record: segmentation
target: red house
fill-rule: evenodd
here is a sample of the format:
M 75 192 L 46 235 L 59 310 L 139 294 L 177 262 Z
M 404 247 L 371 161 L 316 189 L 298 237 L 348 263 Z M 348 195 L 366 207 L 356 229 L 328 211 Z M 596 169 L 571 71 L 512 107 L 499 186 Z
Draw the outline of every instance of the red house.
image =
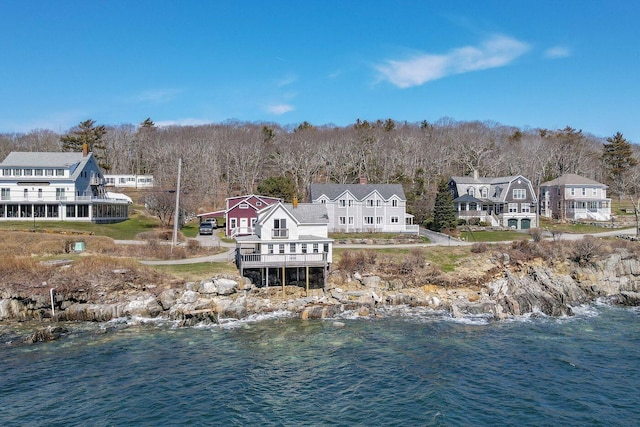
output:
M 208 212 L 197 216 L 203 218 L 225 215 L 225 236 L 234 238 L 240 235 L 254 235 L 254 227 L 257 220 L 257 212 L 268 206 L 281 201 L 281 199 L 267 196 L 253 195 L 247 195 L 231 197 L 226 199 L 226 209 L 223 211 Z

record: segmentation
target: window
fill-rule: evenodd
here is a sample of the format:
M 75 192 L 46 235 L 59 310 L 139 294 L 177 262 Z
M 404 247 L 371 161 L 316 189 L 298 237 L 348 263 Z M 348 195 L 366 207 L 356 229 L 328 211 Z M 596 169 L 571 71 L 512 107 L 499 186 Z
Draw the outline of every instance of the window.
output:
M 10 176 L 11 174 L 11 169 L 5 169 L 7 168 L 3 169 L 3 176 Z
M 230 229 L 235 229 L 237 226 L 237 218 L 231 218 L 230 221 Z
M 274 248 L 273 244 L 268 244 L 267 249 L 269 254 L 273 254 L 274 252 Z
M 378 216 L 380 217 L 376 217 L 376 224 L 383 224 L 383 217 L 382 217 Z
M 393 224 L 398 224 L 399 222 L 399 217 L 395 216 L 393 216 L 390 218 L 390 222 Z
M 280 254 L 284 254 L 285 252 L 285 245 L 283 244 L 279 244 L 279 252 Z
M 65 189 L 63 188 L 56 188 L 56 200 L 65 200 Z
M 323 251 L 324 253 L 328 253 L 329 251 L 329 244 L 327 243 L 326 242 L 323 246 Z
M 2 188 L 0 191 L 0 198 L 3 200 L 10 200 L 10 189 L 8 188 Z
M 381 206 L 381 202 L 383 201 L 379 200 L 376 200 L 376 206 L 379 206 L 377 207 Z
M 582 188 L 582 195 L 585 196 L 586 194 L 586 188 Z
M 324 199 L 323 199 L 319 202 L 322 204 L 326 204 L 326 200 Z
M 513 192 L 513 199 L 519 200 L 527 198 L 526 197 L 526 190 L 524 189 L 514 189 Z
M 262 202 L 258 201 L 256 203 L 257 208 L 258 207 L 262 206 Z
M 302 243 L 301 246 L 301 252 L 306 254 L 307 252 L 307 243 Z
M 348 205 L 349 207 L 353 206 L 353 200 L 348 200 Z
M 367 205 L 367 207 L 373 207 L 374 205 L 374 200 L 372 199 L 367 199 L 366 203 Z
M 517 213 L 518 211 L 518 204 L 516 203 L 509 203 L 508 206 L 508 212 L 511 213 Z
M 42 199 L 43 195 L 43 191 L 40 187 L 38 190 L 38 199 Z
M 340 201 L 339 199 L 339 206 L 341 207 L 345 207 L 346 205 L 346 201 L 345 199 L 341 199 Z
M 239 206 L 240 209 L 248 209 L 249 207 L 250 206 L 246 203 L 241 203 Z
M 470 196 L 475 197 L 475 189 L 471 187 L 467 189 L 467 192 Z
M 480 197 L 486 199 L 488 196 L 488 189 L 486 187 L 482 187 L 480 190 Z
M 370 216 L 365 216 L 364 219 L 364 224 L 367 225 L 373 225 L 373 223 L 374 217 Z
M 319 253 L 319 244 L 317 243 L 313 243 L 313 253 Z
M 295 253 L 296 251 L 296 244 L 294 243 L 290 243 L 289 253 Z
M 398 205 L 398 201 L 397 199 L 393 199 L 392 202 L 392 207 L 397 207 Z
M 520 206 L 520 211 L 523 213 L 530 213 L 530 204 L 528 203 L 522 203 Z
M 348 223 L 349 225 L 353 225 L 354 223 L 354 217 L 350 216 L 348 219 Z
M 33 172 L 32 169 L 24 169 L 23 172 L 24 176 L 32 176 Z
M 339 218 L 339 225 L 346 225 L 346 217 L 342 216 L 340 217 Z
M 46 169 L 45 171 L 45 175 L 48 176 L 53 176 L 53 169 Z
M 16 169 L 18 168 L 14 169 L 14 176 L 21 176 L 21 169 Z
M 575 188 L 571 188 L 570 191 L 571 196 L 574 196 L 575 194 Z
M 597 196 L 597 189 L 595 188 L 592 189 L 592 194 L 593 196 Z
M 275 238 L 279 237 L 282 238 L 286 238 L 288 235 L 288 231 L 286 227 L 286 219 L 282 218 L 280 219 L 274 219 L 273 226 L 273 237 Z

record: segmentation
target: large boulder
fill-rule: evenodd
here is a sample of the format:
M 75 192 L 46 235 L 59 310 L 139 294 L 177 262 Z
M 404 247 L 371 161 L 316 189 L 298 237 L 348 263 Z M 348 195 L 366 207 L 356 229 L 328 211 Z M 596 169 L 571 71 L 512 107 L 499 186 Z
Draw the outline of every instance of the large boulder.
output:
M 123 311 L 124 315 L 142 317 L 155 317 L 162 313 L 163 308 L 155 297 L 151 295 L 141 295 L 124 305 Z
M 238 283 L 234 280 L 222 278 L 218 278 L 211 280 L 203 281 L 198 288 L 198 292 L 204 294 L 227 295 L 233 294 L 237 291 L 238 287 Z

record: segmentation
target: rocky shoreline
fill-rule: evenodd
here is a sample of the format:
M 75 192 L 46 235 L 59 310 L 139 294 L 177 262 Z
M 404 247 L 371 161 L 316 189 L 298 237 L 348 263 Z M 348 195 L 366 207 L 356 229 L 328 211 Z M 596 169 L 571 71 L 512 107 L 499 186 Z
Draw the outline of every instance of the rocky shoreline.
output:
M 40 327 L 23 340 L 27 342 L 49 341 L 63 336 L 66 330 L 55 322 L 104 322 L 119 318 L 154 318 L 174 321 L 182 327 L 203 323 L 217 323 L 230 319 L 244 319 L 250 316 L 285 311 L 304 319 L 332 318 L 349 311 L 358 316 L 380 316 L 380 309 L 395 306 L 423 307 L 448 312 L 453 317 L 480 316 L 497 320 L 537 313 L 552 316 L 571 316 L 575 307 L 604 297 L 612 303 L 627 306 L 640 306 L 640 261 L 627 251 L 619 251 L 583 266 L 569 261 L 548 265 L 540 260 L 523 263 L 511 263 L 507 257 L 492 260 L 496 265 L 490 276 L 480 283 L 475 279 L 447 285 L 417 282 L 412 276 L 385 279 L 377 275 L 353 273 L 345 276 L 339 272 L 332 273 L 326 289 L 311 289 L 308 294 L 302 286 L 255 287 L 246 277 L 222 276 L 203 281 L 159 286 L 151 284 L 126 288 L 110 289 L 108 284 L 97 284 L 66 292 L 48 288 L 46 283 L 36 290 L 20 291 L 4 286 L 0 292 L 0 322 L 37 321 Z M 126 275 L 129 271 L 113 271 L 113 275 Z

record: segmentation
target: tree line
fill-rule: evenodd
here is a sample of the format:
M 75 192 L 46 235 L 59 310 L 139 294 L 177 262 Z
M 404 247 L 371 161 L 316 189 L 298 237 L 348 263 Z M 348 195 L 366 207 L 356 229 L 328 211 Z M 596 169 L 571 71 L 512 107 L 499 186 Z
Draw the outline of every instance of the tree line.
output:
M 621 132 L 604 139 L 567 126 L 563 129 L 522 129 L 493 122 L 457 121 L 447 118 L 433 122 L 407 123 L 389 119 L 372 122 L 359 120 L 348 126 L 316 126 L 306 122 L 294 127 L 271 123 L 227 122 L 207 125 L 159 127 L 149 118 L 137 125 L 127 124 L 113 126 L 99 125 L 93 120 L 84 121 L 63 135 L 41 129 L 19 134 L 0 134 L 0 157 L 4 158 L 11 151 L 80 151 L 82 144 L 87 143 L 107 174 L 153 174 L 158 190 L 176 188 L 178 157 L 183 159 L 181 186 L 186 196 L 182 198 L 189 212 L 196 213 L 223 207 L 225 197 L 263 191 L 290 200 L 295 196 L 302 200 L 307 200 L 309 184 L 318 182 L 355 183 L 365 177 L 369 183 L 402 183 L 408 200 L 408 209 L 420 223 L 432 215 L 438 184 L 449 177 L 469 175 L 476 169 L 480 176 L 505 176 L 523 174 L 535 185 L 567 173 L 574 173 L 609 185 L 611 194 L 622 197 L 636 193 L 640 175 L 640 148 L 626 140 Z

